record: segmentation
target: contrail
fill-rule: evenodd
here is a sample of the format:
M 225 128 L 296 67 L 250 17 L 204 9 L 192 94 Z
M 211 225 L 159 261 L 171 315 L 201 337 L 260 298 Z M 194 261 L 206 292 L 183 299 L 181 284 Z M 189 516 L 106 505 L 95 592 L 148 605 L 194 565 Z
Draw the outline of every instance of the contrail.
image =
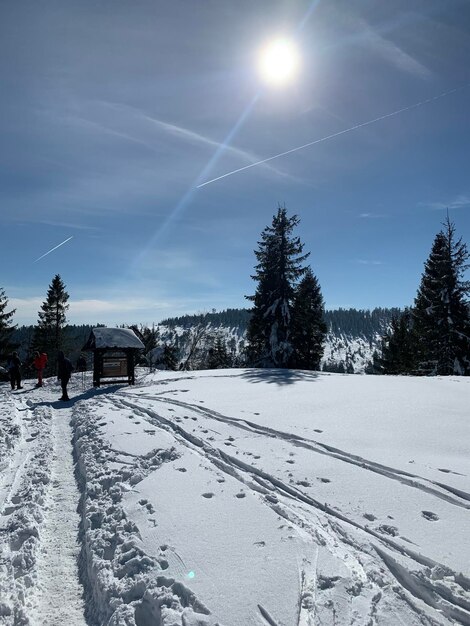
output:
M 267 162 L 298 151 L 314 145 L 353 131 L 373 124 L 385 119 L 396 116 L 402 113 L 419 107 L 447 96 L 468 87 L 470 83 L 464 85 L 441 93 L 429 98 L 375 118 L 355 125 L 324 137 L 315 140 L 259 161 L 250 164 L 240 168 L 233 170 L 222 175 L 197 185 L 197 189 L 232 175 Z
M 48 251 L 44 254 L 37 258 L 34 262 L 36 262 L 43 258 L 72 239 L 74 237 L 72 236 L 54 247 Z

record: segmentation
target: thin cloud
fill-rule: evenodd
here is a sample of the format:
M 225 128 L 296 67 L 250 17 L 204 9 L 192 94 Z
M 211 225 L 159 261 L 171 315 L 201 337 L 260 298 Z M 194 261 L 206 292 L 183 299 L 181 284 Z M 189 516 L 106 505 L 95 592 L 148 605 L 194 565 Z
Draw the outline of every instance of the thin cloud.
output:
M 40 220 L 34 220 L 34 223 L 50 226 L 63 228 L 90 231 L 97 231 L 101 230 L 100 228 L 93 226 L 85 224 L 72 223 L 68 222 L 63 222 L 51 220 L 44 220 L 38 219 Z
M 419 203 L 419 205 L 435 210 L 447 210 L 460 209 L 470 207 L 470 194 L 461 194 L 456 197 L 446 202 L 423 202 Z
M 388 215 L 384 214 L 366 212 L 364 213 L 360 213 L 358 217 L 364 219 L 378 219 L 388 217 L 386 216 Z
M 366 41 L 373 49 L 375 53 L 379 55 L 386 61 L 400 70 L 416 77 L 426 79 L 432 76 L 432 72 L 416 58 L 401 48 L 396 44 L 378 33 L 363 19 L 358 19 L 359 27 L 365 31 L 366 35 Z
M 362 265 L 377 266 L 383 265 L 383 262 L 378 260 L 372 260 L 360 259 L 356 259 L 355 262 Z
M 247 160 L 253 163 L 259 161 L 259 156 L 236 147 L 219 142 L 211 138 L 184 127 L 167 122 L 151 116 L 136 108 L 123 104 L 100 101 L 100 104 L 122 111 L 129 113 L 136 118 L 144 121 L 164 132 L 174 137 L 194 144 L 198 144 L 212 147 L 216 149 L 223 148 L 225 152 L 243 160 Z M 288 178 L 293 178 L 292 176 L 266 163 L 265 168 L 276 174 Z M 95 124 L 103 129 L 126 138 L 131 138 L 127 133 L 121 133 L 108 128 L 100 124 Z M 143 143 L 148 146 L 149 144 L 140 140 L 135 139 L 138 143 Z

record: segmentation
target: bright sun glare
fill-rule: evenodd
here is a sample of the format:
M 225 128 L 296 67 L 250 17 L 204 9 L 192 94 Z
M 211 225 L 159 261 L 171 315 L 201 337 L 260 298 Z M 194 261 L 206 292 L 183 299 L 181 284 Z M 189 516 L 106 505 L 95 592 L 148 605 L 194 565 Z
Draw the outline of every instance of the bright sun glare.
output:
M 280 86 L 289 82 L 295 78 L 299 67 L 299 54 L 298 49 L 293 41 L 286 39 L 277 39 L 270 42 L 263 47 L 260 53 L 258 66 L 261 77 L 267 82 L 271 84 Z

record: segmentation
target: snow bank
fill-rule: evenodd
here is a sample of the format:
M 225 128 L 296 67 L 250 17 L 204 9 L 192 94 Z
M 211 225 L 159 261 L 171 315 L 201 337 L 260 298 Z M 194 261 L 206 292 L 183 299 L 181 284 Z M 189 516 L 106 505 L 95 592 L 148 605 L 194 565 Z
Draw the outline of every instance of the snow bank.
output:
M 82 563 L 88 598 L 89 618 L 98 623 L 114 626 L 209 626 L 215 622 L 204 616 L 208 611 L 199 603 L 193 593 L 181 583 L 165 575 L 168 564 L 163 554 L 150 557 L 145 552 L 137 525 L 128 517 L 122 505 L 123 495 L 132 489 L 148 475 L 164 463 L 176 459 L 174 449 L 153 449 L 141 455 L 129 454 L 124 464 L 117 462 L 119 455 L 100 435 L 100 423 L 103 416 L 95 412 L 93 405 L 78 404 L 74 413 L 75 436 L 74 440 L 83 495 L 82 506 Z
M 9 465 L 3 467 L 0 491 L 2 505 L 0 523 L 0 623 L 6 626 L 25 626 L 30 624 L 28 608 L 31 603 L 35 587 L 40 585 L 37 574 L 40 529 L 44 520 L 44 498 L 50 480 L 51 448 L 51 438 L 49 426 L 51 418 L 51 408 L 42 406 L 34 412 L 34 420 L 26 402 L 18 403 L 25 414 L 20 421 L 17 408 L 12 409 L 13 399 L 6 398 L 1 410 L 2 421 L 1 425 L 3 445 L 2 451 L 6 449 Z

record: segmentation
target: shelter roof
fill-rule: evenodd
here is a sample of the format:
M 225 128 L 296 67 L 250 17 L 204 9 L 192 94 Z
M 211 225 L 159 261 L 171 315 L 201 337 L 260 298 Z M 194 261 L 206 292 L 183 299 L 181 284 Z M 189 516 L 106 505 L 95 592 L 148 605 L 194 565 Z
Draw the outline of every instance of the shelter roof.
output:
M 131 329 L 98 327 L 91 330 L 88 340 L 81 350 L 110 349 L 144 349 L 144 344 Z

